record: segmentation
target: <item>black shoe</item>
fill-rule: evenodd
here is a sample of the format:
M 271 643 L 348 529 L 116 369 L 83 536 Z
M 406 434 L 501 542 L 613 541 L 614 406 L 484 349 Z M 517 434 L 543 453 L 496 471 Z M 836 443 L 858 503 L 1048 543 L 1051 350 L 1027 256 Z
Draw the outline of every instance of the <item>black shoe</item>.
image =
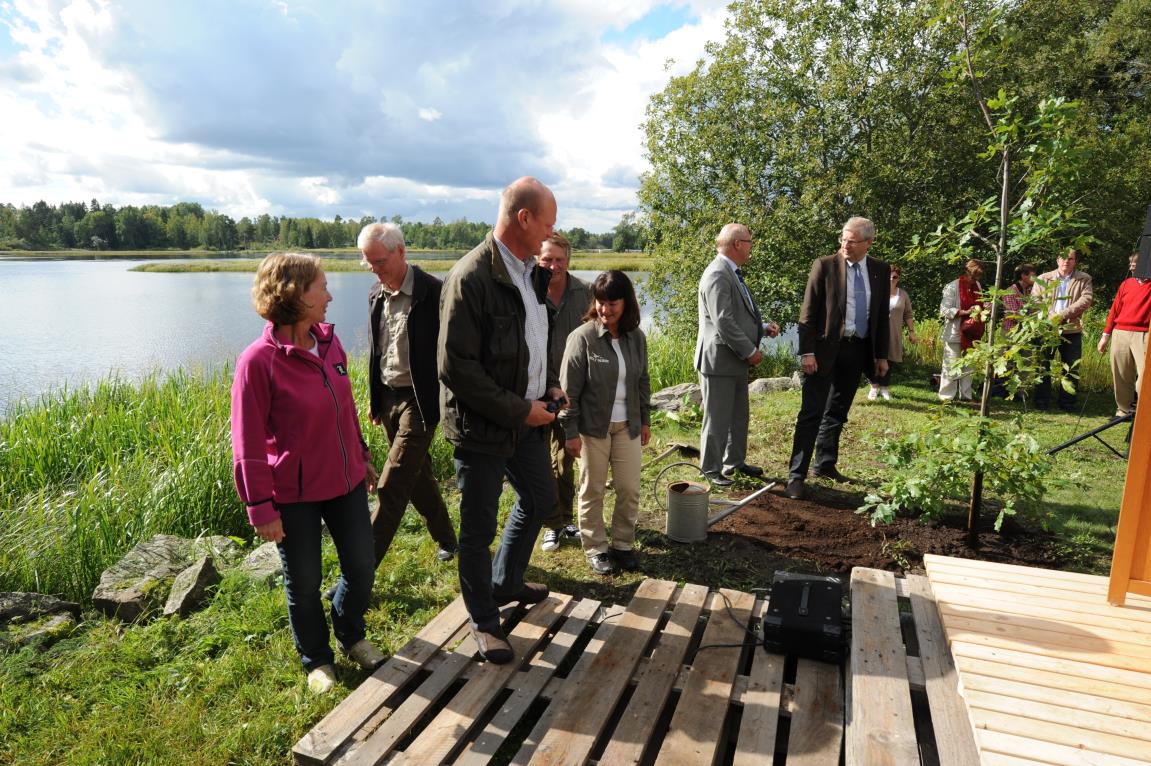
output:
M 743 464 L 735 467 L 734 472 L 736 472 L 752 478 L 761 478 L 764 474 L 763 468 L 758 466 L 747 464 Z
M 334 600 L 334 597 L 338 588 L 338 580 L 337 582 L 324 591 L 322 595 L 324 599 L 330 602 Z
M 711 485 L 718 487 L 726 487 L 731 486 L 734 482 L 732 479 L 720 473 L 714 474 L 709 473 L 705 474 L 705 478 L 709 481 Z
M 830 467 L 819 469 L 813 469 L 812 473 L 814 477 L 826 479 L 842 483 L 854 483 L 854 480 L 840 473 L 836 467 L 830 465 Z
M 449 562 L 455 557 L 457 549 L 455 546 L 447 547 L 440 546 L 435 553 L 435 558 L 440 562 Z
M 614 573 L 616 569 L 611 557 L 606 553 L 598 553 L 588 558 L 589 566 L 598 574 L 605 575 Z
M 482 658 L 496 665 L 506 664 L 514 660 L 514 652 L 503 631 L 498 628 L 492 631 L 481 631 L 471 627 L 471 633 L 476 643 L 478 652 Z
M 806 492 L 804 479 L 792 479 L 787 483 L 785 491 L 787 497 L 793 499 L 804 499 Z
M 613 549 L 610 550 L 610 556 L 616 566 L 625 571 L 639 571 L 639 557 L 634 549 L 628 550 Z
M 525 582 L 522 588 L 517 593 L 505 596 L 493 593 L 493 598 L 497 606 L 503 606 L 515 602 L 523 604 L 535 604 L 541 602 L 549 596 L 550 592 L 549 588 L 545 584 Z

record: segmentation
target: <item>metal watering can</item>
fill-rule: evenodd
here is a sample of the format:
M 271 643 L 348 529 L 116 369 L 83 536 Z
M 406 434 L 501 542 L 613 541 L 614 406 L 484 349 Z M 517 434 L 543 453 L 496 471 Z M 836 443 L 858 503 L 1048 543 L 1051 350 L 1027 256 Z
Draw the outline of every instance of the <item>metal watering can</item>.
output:
M 707 533 L 711 486 L 699 465 L 688 462 L 677 462 L 666 466 L 655 478 L 652 486 L 656 501 L 666 513 L 666 535 L 674 541 L 688 543 L 699 542 L 706 539 Z M 682 480 L 670 482 L 667 486 L 666 504 L 658 492 L 660 480 L 667 471 L 678 466 L 688 466 L 696 469 L 704 479 L 704 483 Z

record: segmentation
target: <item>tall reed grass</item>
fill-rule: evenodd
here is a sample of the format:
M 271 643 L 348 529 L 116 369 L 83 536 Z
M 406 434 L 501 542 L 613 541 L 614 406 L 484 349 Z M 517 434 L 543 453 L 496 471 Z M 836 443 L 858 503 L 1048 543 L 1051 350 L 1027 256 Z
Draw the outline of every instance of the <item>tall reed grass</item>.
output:
M 652 393 L 677 384 L 698 382 L 698 374 L 694 367 L 695 337 L 653 331 L 647 337 L 650 384 Z M 755 377 L 789 377 L 798 367 L 794 351 L 787 343 L 771 345 L 764 350 L 764 358 L 754 370 Z

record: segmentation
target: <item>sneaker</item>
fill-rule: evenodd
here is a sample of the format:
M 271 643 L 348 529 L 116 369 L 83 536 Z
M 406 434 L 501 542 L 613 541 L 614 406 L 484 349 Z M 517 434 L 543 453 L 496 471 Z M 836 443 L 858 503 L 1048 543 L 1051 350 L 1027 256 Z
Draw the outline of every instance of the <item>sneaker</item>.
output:
M 551 552 L 557 550 L 560 545 L 560 532 L 556 530 L 546 529 L 540 547 L 543 552 Z
M 615 572 L 616 568 L 609 553 L 598 553 L 588 558 L 589 564 L 596 574 L 606 575 Z
M 610 552 L 611 558 L 617 566 L 625 571 L 639 571 L 640 567 L 638 554 L 634 549 L 624 550 L 612 548 Z
M 561 537 L 565 539 L 578 539 L 580 536 L 580 532 L 579 528 L 572 524 L 567 524 L 559 532 Z
M 436 550 L 435 557 L 439 562 L 450 562 L 455 556 L 457 549 L 456 547 L 441 547 Z
M 877 399 L 879 395 L 879 389 L 875 387 L 871 387 L 868 392 L 867 399 L 873 401 Z
M 884 400 L 889 401 L 893 399 L 892 393 L 889 388 L 884 387 L 880 389 L 880 394 Z
M 365 670 L 374 670 L 387 660 L 387 656 L 381 652 L 371 643 L 365 639 L 361 639 L 349 649 L 345 650 L 348 657 Z
M 335 685 L 337 681 L 333 665 L 329 664 L 325 664 L 315 668 L 307 674 L 307 685 L 310 692 L 319 695 L 328 693 Z

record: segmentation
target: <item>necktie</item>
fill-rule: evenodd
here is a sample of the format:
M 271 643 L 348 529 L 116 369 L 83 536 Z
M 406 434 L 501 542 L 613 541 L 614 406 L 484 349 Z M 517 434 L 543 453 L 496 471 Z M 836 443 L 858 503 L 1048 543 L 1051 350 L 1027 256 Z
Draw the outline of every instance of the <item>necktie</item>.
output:
M 857 337 L 866 337 L 868 326 L 867 299 L 862 267 L 860 263 L 853 263 L 852 267 L 854 271 L 854 314 L 855 332 Z

